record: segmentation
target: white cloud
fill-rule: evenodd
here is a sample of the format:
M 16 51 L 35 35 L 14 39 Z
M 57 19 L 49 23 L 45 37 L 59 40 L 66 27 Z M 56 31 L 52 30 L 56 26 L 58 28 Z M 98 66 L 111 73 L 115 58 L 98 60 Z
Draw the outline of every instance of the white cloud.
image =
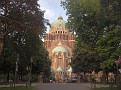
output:
M 45 14 L 45 18 L 52 18 L 56 16 L 54 15 L 56 15 L 54 11 L 49 9 L 44 9 L 46 10 Z
M 45 11 L 44 17 L 48 19 L 50 18 L 54 18 L 56 14 L 56 11 L 52 10 L 50 6 L 49 8 L 49 5 L 47 1 L 48 0 L 39 0 L 38 4 L 39 2 L 40 5 L 40 7 L 42 10 L 46 10 Z
M 39 0 L 38 3 L 43 6 L 47 6 L 48 3 L 47 0 Z

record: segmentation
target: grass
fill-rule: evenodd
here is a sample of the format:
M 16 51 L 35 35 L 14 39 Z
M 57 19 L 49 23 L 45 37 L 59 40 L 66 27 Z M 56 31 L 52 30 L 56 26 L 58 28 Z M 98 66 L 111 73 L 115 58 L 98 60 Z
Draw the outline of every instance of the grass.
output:
M 1 87 L 0 90 L 36 90 L 36 88 L 34 87 L 28 87 L 22 86 L 19 86 L 15 87 Z
M 116 87 L 111 87 L 113 88 L 107 87 L 103 87 L 101 88 L 97 88 L 93 90 L 118 90 L 118 88 Z

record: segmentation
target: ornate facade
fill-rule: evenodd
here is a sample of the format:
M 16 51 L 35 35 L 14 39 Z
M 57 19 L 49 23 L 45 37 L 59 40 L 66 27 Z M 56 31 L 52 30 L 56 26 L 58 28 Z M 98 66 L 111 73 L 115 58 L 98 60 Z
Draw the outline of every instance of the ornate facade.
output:
M 51 68 L 54 73 L 54 76 L 56 80 L 60 80 L 59 79 L 63 81 L 64 80 L 69 76 L 70 72 L 72 72 L 72 70 L 69 64 L 71 61 L 70 57 L 72 57 L 72 48 L 74 47 L 75 37 L 74 33 L 70 32 L 69 31 L 66 27 L 66 22 L 64 21 L 62 16 L 59 16 L 57 20 L 52 23 L 50 29 L 49 33 L 46 34 L 44 38 L 44 42 L 45 46 L 47 49 L 49 53 L 49 55 L 52 61 L 52 65 Z

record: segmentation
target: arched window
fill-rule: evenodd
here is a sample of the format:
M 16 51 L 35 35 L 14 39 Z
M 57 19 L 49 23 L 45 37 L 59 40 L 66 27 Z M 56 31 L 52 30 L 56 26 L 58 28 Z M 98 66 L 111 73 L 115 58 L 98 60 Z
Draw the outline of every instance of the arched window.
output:
M 66 35 L 66 40 L 68 40 L 68 35 Z
M 53 40 L 53 35 L 51 35 L 51 40 Z
M 65 40 L 65 35 L 63 35 L 63 39 Z
M 58 40 L 60 40 L 60 35 L 58 35 Z
M 62 36 L 60 34 L 60 39 L 62 39 Z

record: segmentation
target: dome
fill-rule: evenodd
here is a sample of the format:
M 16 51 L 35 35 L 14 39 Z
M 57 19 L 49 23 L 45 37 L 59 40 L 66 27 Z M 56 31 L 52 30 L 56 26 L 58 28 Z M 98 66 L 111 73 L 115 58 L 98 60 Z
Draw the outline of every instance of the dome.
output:
M 58 72 L 62 72 L 63 71 L 61 67 L 59 66 L 57 69 Z
M 61 16 L 59 16 L 58 19 L 62 19 L 63 21 L 63 17 Z
M 64 21 L 62 16 L 59 16 L 58 19 L 51 24 L 52 28 L 65 28 L 66 21 Z
M 69 53 L 68 52 L 65 48 L 61 46 L 58 46 L 52 50 L 52 53 L 63 52 Z
M 72 72 L 72 67 L 71 67 L 66 71 L 68 72 Z

